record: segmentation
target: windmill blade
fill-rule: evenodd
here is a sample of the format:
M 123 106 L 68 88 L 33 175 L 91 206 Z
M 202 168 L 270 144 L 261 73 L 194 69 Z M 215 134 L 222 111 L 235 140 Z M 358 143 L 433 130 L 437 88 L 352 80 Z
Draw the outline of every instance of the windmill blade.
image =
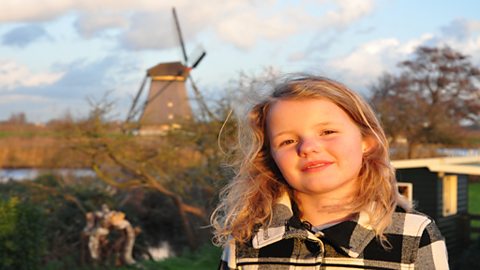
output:
M 187 65 L 188 61 L 188 59 L 185 47 L 181 30 L 177 14 L 174 6 L 172 9 L 172 11 L 173 15 L 177 32 L 177 33 L 181 47 L 184 59 L 184 65 Z
M 127 123 L 132 120 L 135 116 L 136 113 L 133 112 L 135 112 L 135 108 L 137 104 L 138 100 L 142 93 L 146 83 L 148 76 L 148 74 L 146 74 L 136 95 L 133 101 L 129 111 L 127 115 L 126 121 Z
M 206 55 L 206 51 L 204 50 L 203 50 L 199 57 L 196 60 L 191 67 L 192 69 L 195 68 L 196 68 L 201 61 Z
M 217 120 L 219 120 L 209 109 L 203 97 L 198 88 L 191 75 L 188 75 L 188 78 L 191 84 L 195 94 L 197 102 L 198 102 L 200 107 L 201 107 L 202 112 L 207 114 L 211 119 L 219 121 Z

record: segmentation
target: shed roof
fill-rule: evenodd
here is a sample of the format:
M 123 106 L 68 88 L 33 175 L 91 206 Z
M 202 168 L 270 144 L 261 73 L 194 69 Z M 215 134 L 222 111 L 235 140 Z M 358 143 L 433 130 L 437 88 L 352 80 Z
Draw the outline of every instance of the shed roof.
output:
M 466 157 L 444 157 L 436 158 L 420 159 L 398 160 L 392 161 L 392 165 L 397 169 L 416 168 L 428 168 L 430 171 L 435 172 L 451 173 L 471 175 L 480 175 L 480 156 L 470 156 Z

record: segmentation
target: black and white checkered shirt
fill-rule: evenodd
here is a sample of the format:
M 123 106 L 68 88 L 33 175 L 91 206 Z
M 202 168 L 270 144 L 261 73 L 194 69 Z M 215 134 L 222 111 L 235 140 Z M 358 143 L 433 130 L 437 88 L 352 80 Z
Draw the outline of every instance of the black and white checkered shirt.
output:
M 398 207 L 393 215 L 393 223 L 384 231 L 390 245 L 391 249 L 385 249 L 381 246 L 368 222 L 368 215 L 362 212 L 350 220 L 344 221 L 317 232 L 311 231 L 294 216 L 288 196 L 284 196 L 274 208 L 273 213 L 273 222 L 269 228 L 258 230 L 249 244 L 239 244 L 232 243 L 224 250 L 219 269 L 225 270 L 236 269 L 274 270 L 329 269 L 449 269 L 446 247 L 444 240 L 433 220 L 423 214 L 416 212 L 406 212 Z

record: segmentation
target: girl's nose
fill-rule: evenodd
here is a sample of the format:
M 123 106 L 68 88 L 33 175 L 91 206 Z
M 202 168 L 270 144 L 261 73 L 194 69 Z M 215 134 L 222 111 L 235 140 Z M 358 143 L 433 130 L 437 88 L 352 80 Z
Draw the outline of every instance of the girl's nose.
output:
M 304 157 L 302 156 L 307 156 L 312 153 L 317 153 L 320 151 L 321 147 L 321 145 L 319 141 L 315 139 L 311 138 L 309 139 L 303 139 L 298 146 L 298 155 Z

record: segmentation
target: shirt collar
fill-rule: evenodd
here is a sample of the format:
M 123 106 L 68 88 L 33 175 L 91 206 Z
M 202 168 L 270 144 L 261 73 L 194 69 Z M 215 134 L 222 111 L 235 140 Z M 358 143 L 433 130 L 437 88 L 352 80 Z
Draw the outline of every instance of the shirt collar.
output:
M 259 249 L 281 240 L 290 238 L 309 239 L 316 241 L 324 241 L 341 250 L 347 255 L 351 257 L 358 257 L 363 251 L 368 244 L 375 236 L 375 232 L 369 224 L 369 215 L 365 212 L 361 212 L 350 220 L 344 221 L 325 229 L 318 233 L 314 234 L 301 226 L 292 226 L 292 223 L 302 224 L 298 218 L 294 217 L 290 198 L 286 192 L 276 202 L 272 211 L 272 221 L 268 228 L 260 228 L 255 234 L 252 240 L 252 244 L 254 248 Z M 292 222 L 296 220 L 299 222 Z

